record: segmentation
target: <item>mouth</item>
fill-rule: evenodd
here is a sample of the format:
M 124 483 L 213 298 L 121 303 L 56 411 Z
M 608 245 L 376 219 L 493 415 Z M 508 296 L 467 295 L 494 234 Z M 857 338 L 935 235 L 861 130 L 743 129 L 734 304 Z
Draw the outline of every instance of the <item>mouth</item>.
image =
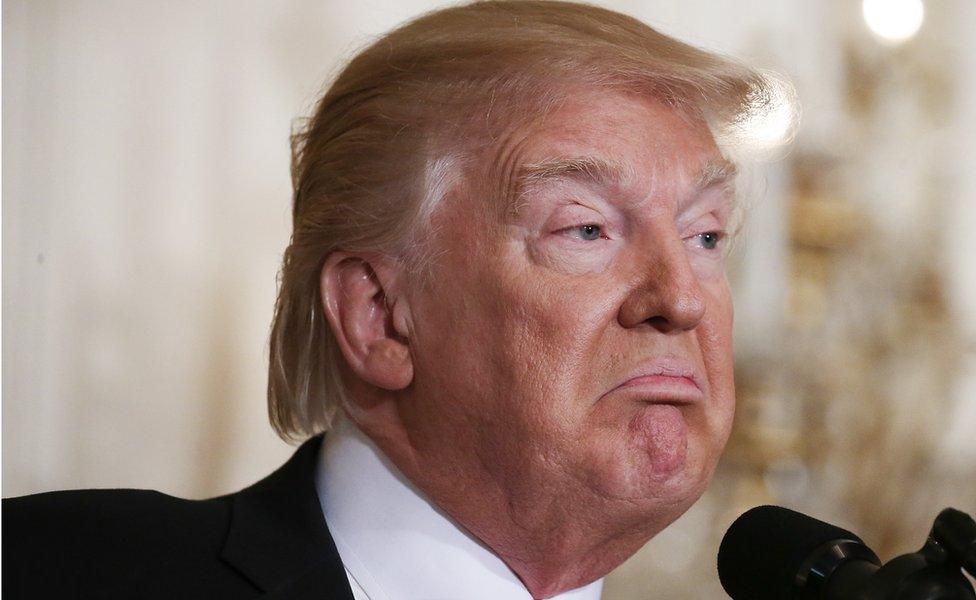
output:
M 614 388 L 608 393 L 621 394 L 632 399 L 650 404 L 688 405 L 698 403 L 704 400 L 704 392 L 698 375 L 689 362 L 669 358 L 650 361 L 639 366 Z

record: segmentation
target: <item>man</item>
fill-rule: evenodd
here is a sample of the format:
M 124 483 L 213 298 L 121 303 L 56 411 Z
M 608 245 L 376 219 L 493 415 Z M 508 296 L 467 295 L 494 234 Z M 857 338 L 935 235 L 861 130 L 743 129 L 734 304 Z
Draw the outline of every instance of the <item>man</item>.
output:
M 188 501 L 135 490 L 61 492 L 5 501 L 4 591 L 25 596 L 345 598 L 598 598 L 603 577 L 684 512 L 703 492 L 729 433 L 734 403 L 731 350 L 732 305 L 722 259 L 732 211 L 734 169 L 714 141 L 762 93 L 762 80 L 751 71 L 678 42 L 618 13 L 575 3 L 478 2 L 429 14 L 383 37 L 354 58 L 323 97 L 304 129 L 295 136 L 293 237 L 285 255 L 272 333 L 269 399 L 272 423 L 287 438 L 310 438 L 281 470 L 242 492 L 204 501 Z

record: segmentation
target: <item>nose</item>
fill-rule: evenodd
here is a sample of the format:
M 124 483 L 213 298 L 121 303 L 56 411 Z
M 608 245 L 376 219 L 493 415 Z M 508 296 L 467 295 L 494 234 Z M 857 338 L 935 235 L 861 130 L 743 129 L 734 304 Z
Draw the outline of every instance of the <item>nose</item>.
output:
M 698 277 L 693 269 L 683 242 L 676 236 L 663 242 L 661 236 L 649 245 L 649 252 L 643 252 L 635 270 L 634 284 L 620 308 L 618 318 L 620 324 L 626 328 L 635 328 L 645 323 L 664 333 L 692 330 L 703 320 L 706 309 L 705 296 Z

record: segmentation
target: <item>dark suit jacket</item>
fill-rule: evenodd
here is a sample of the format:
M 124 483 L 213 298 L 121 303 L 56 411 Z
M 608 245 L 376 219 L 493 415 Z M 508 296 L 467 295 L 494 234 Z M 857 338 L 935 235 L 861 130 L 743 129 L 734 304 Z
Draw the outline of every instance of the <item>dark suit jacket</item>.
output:
M 4 598 L 233 598 L 353 600 L 349 584 L 321 510 L 314 483 L 314 472 L 322 436 L 304 443 L 288 462 L 267 478 L 237 493 L 206 500 L 185 500 L 146 490 L 87 490 L 45 493 L 3 500 L 3 556 L 2 590 Z

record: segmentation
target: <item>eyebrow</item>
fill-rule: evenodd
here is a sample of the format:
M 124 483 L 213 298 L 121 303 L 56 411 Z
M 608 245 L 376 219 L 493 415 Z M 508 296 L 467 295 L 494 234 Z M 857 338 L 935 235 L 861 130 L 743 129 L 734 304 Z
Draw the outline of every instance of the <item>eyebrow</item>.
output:
M 547 179 L 579 176 L 587 179 L 600 180 L 619 178 L 623 170 L 619 165 L 596 157 L 581 156 L 550 159 L 542 162 L 523 165 L 519 170 L 518 179 L 524 185 L 531 185 Z
M 541 162 L 525 164 L 518 169 L 515 180 L 514 192 L 510 206 L 510 211 L 516 214 L 524 204 L 524 196 L 532 190 L 552 180 L 569 179 L 579 179 L 599 184 L 611 181 L 619 181 L 626 177 L 626 170 L 617 163 L 596 157 L 580 156 L 578 157 L 563 157 L 546 160 Z
M 550 181 L 564 179 L 579 179 L 598 184 L 627 179 L 632 173 L 617 163 L 600 158 L 587 156 L 563 157 L 522 165 L 516 174 L 514 190 L 510 204 L 510 212 L 517 215 L 519 210 L 525 204 L 525 195 L 534 189 Z M 716 185 L 729 183 L 739 173 L 736 164 L 725 158 L 708 160 L 696 176 L 696 188 L 700 190 Z
M 738 173 L 738 169 L 734 162 L 724 158 L 711 160 L 705 164 L 699 173 L 696 185 L 697 189 L 702 189 L 719 184 L 726 184 L 735 178 Z

